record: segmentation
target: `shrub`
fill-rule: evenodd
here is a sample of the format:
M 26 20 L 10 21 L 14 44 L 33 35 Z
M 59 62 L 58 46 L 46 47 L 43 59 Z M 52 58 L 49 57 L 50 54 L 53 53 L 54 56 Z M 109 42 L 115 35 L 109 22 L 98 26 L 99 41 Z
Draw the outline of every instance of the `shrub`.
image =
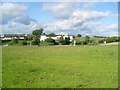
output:
M 103 39 L 104 40 L 100 40 L 99 43 L 104 43 L 105 40 Z
M 24 41 L 22 41 L 22 45 L 27 45 L 27 43 L 24 39 Z
M 65 45 L 65 41 L 62 36 L 61 38 L 60 36 L 60 39 L 58 41 L 60 45 Z
M 69 45 L 70 43 L 70 38 L 68 37 L 69 38 L 65 38 L 65 41 L 63 37 L 61 37 L 58 41 L 60 45 Z
M 48 38 L 44 41 L 49 42 L 49 45 L 55 45 L 55 40 L 51 38 Z
M 106 40 L 107 43 L 116 42 L 117 42 L 117 38 L 115 37 L 107 37 Z
M 34 37 L 32 41 L 31 42 L 32 45 L 39 45 L 40 43 L 40 41 L 38 37 Z
M 14 38 L 13 40 L 12 38 L 11 44 L 15 44 L 18 43 L 18 40 Z
M 87 42 L 85 41 L 82 42 L 83 45 L 87 45 Z

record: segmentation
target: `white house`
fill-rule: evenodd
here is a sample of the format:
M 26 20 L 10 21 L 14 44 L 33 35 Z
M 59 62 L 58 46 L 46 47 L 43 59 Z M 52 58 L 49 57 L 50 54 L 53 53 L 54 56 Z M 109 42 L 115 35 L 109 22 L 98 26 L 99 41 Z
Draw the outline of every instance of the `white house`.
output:
M 48 38 L 50 38 L 44 35 L 43 34 L 40 38 L 40 41 L 44 41 Z
M 4 36 L 4 34 L 1 34 L 0 37 L 3 38 Z
M 55 37 L 51 37 L 52 39 L 57 40 L 59 38 Z
M 61 37 L 62 36 L 57 36 L 57 39 L 60 39 Z
M 40 41 L 44 41 L 48 38 L 50 38 L 44 35 L 43 34 L 40 38 Z M 63 38 L 64 39 L 70 37 L 70 41 L 74 40 L 73 39 L 73 36 L 68 35 L 64 35 Z M 49 37 L 55 40 L 57 40 L 61 38 L 63 36 L 58 35 L 58 36 L 53 37 Z
M 71 42 L 73 40 L 73 36 L 71 35 L 66 35 L 62 37 L 64 38 L 64 39 L 69 37 Z
M 73 36 L 70 36 L 70 41 L 74 40 L 73 39 Z
M 0 36 L 0 40 L 12 40 L 13 38 L 23 40 L 25 39 L 25 35 L 23 34 L 1 34 Z
M 19 37 L 19 39 L 24 40 L 24 37 Z
M 67 39 L 69 36 L 68 35 L 64 35 L 63 37 L 64 41 L 66 37 Z
M 2 40 L 12 40 L 12 38 L 10 37 L 6 37 L 2 38 Z

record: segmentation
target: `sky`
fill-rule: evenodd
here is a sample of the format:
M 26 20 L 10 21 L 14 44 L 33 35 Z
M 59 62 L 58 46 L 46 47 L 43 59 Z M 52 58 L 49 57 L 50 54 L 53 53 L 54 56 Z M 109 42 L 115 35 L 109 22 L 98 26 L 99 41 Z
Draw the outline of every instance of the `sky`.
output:
M 0 4 L 0 7 L 2 10 L 0 14 L 0 22 L 1 20 L 0 28 L 2 28 L 2 34 L 14 34 L 18 33 L 22 34 L 23 33 L 28 34 L 32 33 L 33 30 L 42 28 L 44 29 L 44 33 L 48 33 L 65 34 L 70 34 L 74 35 L 81 34 L 84 36 L 88 35 L 93 36 L 117 36 L 118 34 L 118 3 L 116 2 L 4 2 Z

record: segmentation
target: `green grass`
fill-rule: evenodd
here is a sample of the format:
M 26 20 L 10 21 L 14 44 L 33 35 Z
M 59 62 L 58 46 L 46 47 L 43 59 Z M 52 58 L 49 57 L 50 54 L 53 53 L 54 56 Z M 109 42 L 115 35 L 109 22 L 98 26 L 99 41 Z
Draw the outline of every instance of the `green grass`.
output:
M 45 46 L 37 47 L 31 46 L 33 47 L 23 46 L 24 47 L 16 46 L 10 46 L 6 47 L 3 47 L 2 54 L 3 55 L 2 66 L 3 71 L 2 72 L 3 75 L 2 80 L 3 88 L 7 87 L 8 88 L 48 88 L 46 87 L 53 88 L 103 88 L 117 88 L 118 84 L 118 47 L 116 46 L 78 46 L 74 47 L 66 46 Z
M 42 46 L 49 46 L 49 43 L 45 41 L 41 41 L 40 44 Z

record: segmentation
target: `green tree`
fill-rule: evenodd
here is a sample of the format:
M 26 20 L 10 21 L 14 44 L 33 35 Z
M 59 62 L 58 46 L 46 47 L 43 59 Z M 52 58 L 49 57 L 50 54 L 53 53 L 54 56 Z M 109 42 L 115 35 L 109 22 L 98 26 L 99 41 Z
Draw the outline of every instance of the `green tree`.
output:
M 60 37 L 58 41 L 60 45 L 65 45 L 65 41 L 63 37 L 64 36 Z
M 38 37 L 34 37 L 31 43 L 33 44 L 31 45 L 40 45 L 40 41 Z
M 70 38 L 68 37 L 69 38 L 65 38 L 65 44 L 68 45 L 70 44 Z
M 34 30 L 32 33 L 34 37 L 33 38 L 32 43 L 31 41 L 32 45 L 40 45 L 40 36 L 42 35 L 43 31 L 43 29 L 36 29 L 38 30 Z
M 88 36 L 85 37 L 85 42 L 88 43 L 90 42 L 90 37 Z
M 43 29 L 36 29 L 38 30 L 35 30 L 31 33 L 35 36 L 40 37 L 43 32 Z
M 79 37 L 82 37 L 82 35 L 80 34 L 76 35 Z
M 104 39 L 100 40 L 99 39 L 99 43 L 105 43 L 103 42 L 107 40 Z
M 118 41 L 118 38 L 116 37 L 108 37 L 105 39 L 107 43 L 116 42 Z
M 46 33 L 41 34 L 44 35 L 46 35 Z
M 70 43 L 70 38 L 69 37 L 64 39 L 62 36 L 58 41 L 60 45 L 69 45 Z
M 51 34 L 47 34 L 47 36 L 51 37 L 55 37 L 57 35 L 54 33 L 49 33 Z

